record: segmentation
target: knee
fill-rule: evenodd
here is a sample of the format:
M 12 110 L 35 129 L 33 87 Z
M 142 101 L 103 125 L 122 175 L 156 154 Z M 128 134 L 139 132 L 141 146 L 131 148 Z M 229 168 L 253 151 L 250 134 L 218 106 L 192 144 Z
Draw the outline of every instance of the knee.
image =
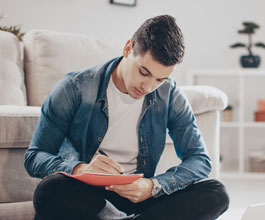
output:
M 59 192 L 60 194 L 60 190 L 62 187 L 62 182 L 64 181 L 65 177 L 61 174 L 55 174 L 46 177 L 39 183 L 35 190 L 33 198 L 34 203 L 39 203 L 43 201 L 47 200 L 48 197 L 52 196 L 56 197 Z
M 94 190 L 96 189 L 88 185 L 72 178 L 67 177 L 61 174 L 55 174 L 46 177 L 41 181 L 35 190 L 33 200 L 36 213 L 40 219 L 86 219 L 89 217 L 94 218 L 95 214 L 105 206 L 105 199 Z
M 35 190 L 33 197 L 33 202 L 35 210 L 37 215 L 42 216 L 46 215 L 47 210 L 49 210 L 54 208 L 61 202 L 58 200 L 63 200 L 62 195 L 64 195 L 66 191 L 65 184 L 63 184 L 68 182 L 64 180 L 66 179 L 64 178 L 66 177 L 61 174 L 56 174 L 45 177 L 40 183 L 39 183 Z
M 210 202 L 215 206 L 218 211 L 218 215 L 220 215 L 228 209 L 230 201 L 229 196 L 227 192 L 226 188 L 223 183 L 217 180 L 210 180 L 210 184 L 208 190 L 209 188 L 210 194 Z

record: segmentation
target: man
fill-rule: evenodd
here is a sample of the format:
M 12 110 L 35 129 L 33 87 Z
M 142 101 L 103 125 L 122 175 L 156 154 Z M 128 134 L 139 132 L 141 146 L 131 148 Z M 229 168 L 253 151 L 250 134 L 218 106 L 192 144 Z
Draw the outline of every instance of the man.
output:
M 63 220 L 71 219 L 86 220 L 107 219 L 164 220 L 204 220 L 215 219 L 227 209 L 229 201 L 223 185 L 215 180 L 202 180 L 208 177 L 211 170 L 210 159 L 205 148 L 201 135 L 195 123 L 195 119 L 190 106 L 174 80 L 168 78 L 174 70 L 177 64 L 181 62 L 184 54 L 183 36 L 173 17 L 166 15 L 149 19 L 137 30 L 132 39 L 127 42 L 123 50 L 123 56 L 112 60 L 102 65 L 83 71 L 66 74 L 57 84 L 43 104 L 40 118 L 28 150 L 25 155 L 25 166 L 29 174 L 35 177 L 44 178 L 35 190 L 34 199 L 34 205 L 36 212 L 36 219 Z M 118 174 L 122 172 L 129 173 L 143 173 L 144 177 L 130 184 L 99 187 L 89 185 L 57 173 L 59 171 L 64 171 L 71 174 L 79 174 L 83 172 L 89 172 Z M 172 138 L 178 157 L 183 161 L 180 165 L 170 168 L 163 174 L 155 175 L 156 167 L 164 148 L 167 127 Z M 70 160 L 66 150 L 70 145 L 78 155 Z M 105 152 L 108 157 L 98 153 L 98 149 Z

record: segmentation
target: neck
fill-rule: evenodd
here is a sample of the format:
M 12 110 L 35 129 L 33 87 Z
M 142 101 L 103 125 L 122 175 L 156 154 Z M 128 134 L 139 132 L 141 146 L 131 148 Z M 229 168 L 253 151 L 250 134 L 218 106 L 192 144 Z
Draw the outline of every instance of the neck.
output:
M 114 84 L 117 88 L 118 89 L 122 92 L 125 93 L 127 93 L 127 89 L 126 89 L 123 77 L 122 70 L 123 63 L 123 59 L 122 59 L 114 70 L 112 74 L 112 79 L 114 83 Z

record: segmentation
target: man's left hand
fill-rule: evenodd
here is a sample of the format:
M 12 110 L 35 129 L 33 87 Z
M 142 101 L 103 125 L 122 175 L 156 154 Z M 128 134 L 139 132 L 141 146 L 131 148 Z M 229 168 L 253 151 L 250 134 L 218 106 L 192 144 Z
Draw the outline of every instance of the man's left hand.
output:
M 153 188 L 153 181 L 150 179 L 145 178 L 141 178 L 130 184 L 122 185 L 111 185 L 106 187 L 105 189 L 108 190 L 113 191 L 120 195 L 121 196 L 126 198 L 135 203 L 137 203 L 145 200 L 151 197 L 151 193 Z

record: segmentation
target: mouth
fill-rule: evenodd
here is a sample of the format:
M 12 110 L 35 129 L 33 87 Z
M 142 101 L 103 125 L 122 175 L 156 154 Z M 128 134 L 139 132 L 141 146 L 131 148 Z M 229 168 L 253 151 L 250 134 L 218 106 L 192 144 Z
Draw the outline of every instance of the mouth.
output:
M 140 90 L 135 87 L 136 94 L 139 96 L 142 96 L 146 94 L 140 91 Z

